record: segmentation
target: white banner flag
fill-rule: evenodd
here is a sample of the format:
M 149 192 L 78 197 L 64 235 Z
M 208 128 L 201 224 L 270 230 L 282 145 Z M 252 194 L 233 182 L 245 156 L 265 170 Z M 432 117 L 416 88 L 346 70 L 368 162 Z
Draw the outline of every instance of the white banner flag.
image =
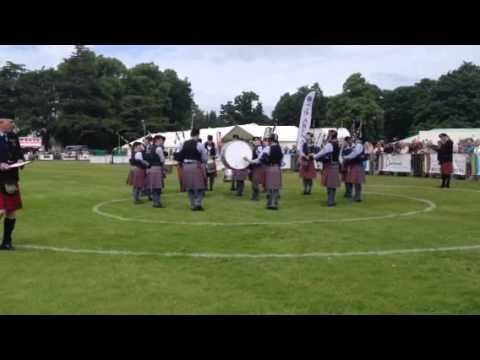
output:
M 297 142 L 297 147 L 298 151 L 300 151 L 305 141 L 306 134 L 310 129 L 311 126 L 312 108 L 315 95 L 315 91 L 311 91 L 306 97 L 303 105 L 298 129 Z

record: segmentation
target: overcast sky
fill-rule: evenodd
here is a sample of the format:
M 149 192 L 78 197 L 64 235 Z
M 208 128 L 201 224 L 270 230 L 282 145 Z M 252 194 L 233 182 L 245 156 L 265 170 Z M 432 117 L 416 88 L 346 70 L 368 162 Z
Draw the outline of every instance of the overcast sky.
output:
M 458 67 L 464 61 L 471 61 L 480 65 L 480 46 L 400 46 L 396 45 L 380 46 L 333 46 L 329 45 L 309 46 L 265 46 L 261 45 L 225 46 L 199 45 L 192 46 L 150 45 L 146 46 L 132 45 L 113 46 L 95 45 L 91 46 L 98 54 L 118 58 L 130 67 L 142 62 L 154 62 L 162 69 L 170 68 L 176 70 L 181 78 L 188 77 L 192 85 L 195 100 L 201 109 L 219 111 L 220 106 L 244 91 L 255 91 L 260 97 L 266 113 L 270 115 L 278 99 L 286 92 L 295 92 L 298 87 L 318 82 L 325 95 L 334 95 L 340 93 L 344 82 L 348 76 L 355 72 L 360 72 L 369 81 L 384 89 L 391 89 L 404 85 L 411 85 L 423 78 L 436 78 L 445 73 Z M 25 64 L 29 70 L 43 67 L 54 67 L 72 52 L 74 45 L 46 45 L 24 46 L 0 45 L 0 66 L 6 61 Z

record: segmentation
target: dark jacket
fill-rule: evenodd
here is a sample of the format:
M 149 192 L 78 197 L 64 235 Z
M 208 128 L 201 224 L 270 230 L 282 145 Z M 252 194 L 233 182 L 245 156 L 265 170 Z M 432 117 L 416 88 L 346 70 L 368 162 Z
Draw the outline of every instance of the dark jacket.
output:
M 440 164 L 451 162 L 453 161 L 453 143 L 451 140 L 447 140 L 445 144 L 443 144 L 439 147 L 437 157 Z
M 14 163 L 20 160 L 25 161 L 24 156 L 22 151 L 20 145 L 18 137 L 15 133 L 9 133 L 4 136 L 0 136 L 0 163 Z M 0 172 L 0 184 L 15 183 L 19 181 L 19 168 L 15 168 L 10 170 Z

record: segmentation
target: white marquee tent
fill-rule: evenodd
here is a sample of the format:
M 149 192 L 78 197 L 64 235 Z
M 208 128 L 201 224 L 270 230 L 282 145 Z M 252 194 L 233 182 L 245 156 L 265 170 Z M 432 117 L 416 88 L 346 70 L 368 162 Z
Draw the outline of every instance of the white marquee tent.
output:
M 467 138 L 480 139 L 480 128 L 446 128 L 444 129 L 436 129 L 421 131 L 416 135 L 400 140 L 398 141 L 408 143 L 415 141 L 429 141 L 435 144 L 437 143 L 439 139 L 438 135 L 442 133 L 446 133 L 452 140 L 457 145 L 459 141 Z
M 200 137 L 204 143 L 208 135 L 212 135 L 215 143 L 219 138 L 223 142 L 227 142 L 232 140 L 234 134 L 238 135 L 240 139 L 249 140 L 253 137 L 263 137 L 267 126 L 258 125 L 254 123 L 250 123 L 250 124 L 238 125 L 228 127 L 212 128 L 208 128 L 200 129 Z M 283 147 L 290 147 L 296 144 L 296 142 L 298 131 L 298 127 L 294 126 L 277 126 L 275 132 L 278 136 L 280 145 Z M 166 138 L 164 147 L 165 146 L 165 151 L 174 150 L 178 143 L 177 135 L 181 142 L 190 138 L 189 130 L 184 131 L 150 134 L 151 136 L 162 135 Z M 314 129 L 315 136 L 317 137 L 335 128 L 320 128 L 318 129 Z M 339 138 L 351 135 L 346 128 L 334 129 L 339 131 Z M 130 143 L 131 144 L 136 141 L 143 142 L 144 136 Z M 128 149 L 129 145 L 124 145 L 122 149 Z

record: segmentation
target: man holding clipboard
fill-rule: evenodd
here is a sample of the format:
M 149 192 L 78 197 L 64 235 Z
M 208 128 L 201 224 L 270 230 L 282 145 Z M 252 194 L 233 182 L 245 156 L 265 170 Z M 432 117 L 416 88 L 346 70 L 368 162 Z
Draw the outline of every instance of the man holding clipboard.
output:
M 0 219 L 5 215 L 4 226 L 3 240 L 0 246 L 0 250 L 14 250 L 11 236 L 15 226 L 16 220 L 15 215 L 17 210 L 22 208 L 22 201 L 20 191 L 18 184 L 19 180 L 19 168 L 23 168 L 25 160 L 21 149 L 18 137 L 13 131 L 14 126 L 12 120 L 8 119 L 0 119 Z

